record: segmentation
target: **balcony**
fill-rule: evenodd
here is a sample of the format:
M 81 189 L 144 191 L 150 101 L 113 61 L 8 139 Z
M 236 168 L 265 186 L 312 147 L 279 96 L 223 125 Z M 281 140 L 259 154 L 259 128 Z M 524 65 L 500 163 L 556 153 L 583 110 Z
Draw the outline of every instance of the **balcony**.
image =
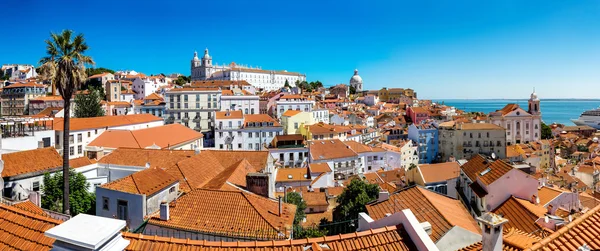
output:
M 199 123 L 201 121 L 201 117 L 194 117 L 194 119 L 192 121 L 195 123 Z
M 182 121 L 186 123 L 189 122 L 189 117 L 186 117 L 182 118 Z

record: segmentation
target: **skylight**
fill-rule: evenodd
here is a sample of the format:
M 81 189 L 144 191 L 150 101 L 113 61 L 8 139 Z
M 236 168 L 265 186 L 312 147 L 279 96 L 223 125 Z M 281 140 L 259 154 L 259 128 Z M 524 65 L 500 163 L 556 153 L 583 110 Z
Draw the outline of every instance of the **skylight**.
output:
M 491 171 L 491 168 L 489 167 L 487 168 L 479 174 L 481 175 L 479 176 L 483 176 Z

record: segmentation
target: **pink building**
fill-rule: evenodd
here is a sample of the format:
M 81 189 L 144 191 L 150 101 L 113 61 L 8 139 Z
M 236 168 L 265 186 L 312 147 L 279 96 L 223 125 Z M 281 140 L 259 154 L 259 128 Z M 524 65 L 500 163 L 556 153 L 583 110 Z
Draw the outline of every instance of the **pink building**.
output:
M 430 118 L 430 114 L 427 110 L 422 107 L 414 107 L 410 106 L 407 110 L 407 114 L 411 119 L 414 124 L 420 124 L 422 121 L 427 120 Z

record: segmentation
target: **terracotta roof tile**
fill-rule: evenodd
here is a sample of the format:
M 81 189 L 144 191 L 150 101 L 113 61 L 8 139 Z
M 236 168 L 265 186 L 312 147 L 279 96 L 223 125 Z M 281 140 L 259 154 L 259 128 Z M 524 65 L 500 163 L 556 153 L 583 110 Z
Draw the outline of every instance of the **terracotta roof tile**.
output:
M 176 229 L 239 237 L 247 237 L 271 239 L 286 239 L 293 224 L 296 207 L 291 204 L 284 204 L 282 214 L 278 216 L 279 209 L 278 202 L 256 195 L 240 191 L 227 191 L 200 189 L 196 189 L 170 203 L 170 219 L 166 222 L 157 217 L 150 218 L 149 224 Z
M 311 163 L 307 165 L 309 165 L 309 168 L 311 173 L 322 173 L 331 172 L 332 170 L 328 164 L 326 163 Z
M 96 163 L 97 161 L 93 159 L 90 159 L 86 156 L 83 157 L 72 159 L 69 160 L 69 164 L 71 168 L 77 168 L 90 165 Z
M 102 158 L 98 162 L 102 164 L 144 167 L 146 163 L 150 163 L 151 167 L 157 167 L 161 168 L 170 167 L 176 164 L 180 161 L 186 159 L 195 155 L 195 152 L 190 150 L 164 150 L 150 149 L 128 148 L 118 148 Z
M 600 250 L 600 239 L 597 237 L 600 236 L 600 206 L 597 206 L 564 226 L 545 238 L 536 243 L 526 250 L 576 250 L 583 245 L 587 245 L 592 250 Z
M 95 146 L 113 148 L 127 147 L 128 148 L 145 148 L 154 145 L 164 148 L 175 146 L 203 138 L 203 134 L 184 126 L 180 124 L 171 124 L 167 125 L 135 130 L 109 130 L 104 132 L 87 145 L 90 146 Z
M 282 182 L 301 181 L 308 181 L 312 180 L 308 177 L 308 172 L 307 168 L 280 168 L 277 170 L 277 174 L 276 181 L 278 182 Z
M 428 164 L 422 164 L 418 167 L 423 177 L 425 183 L 430 183 L 441 182 L 457 178 L 460 174 L 460 165 L 456 162 L 444 162 L 446 163 Z
M 480 228 L 460 201 L 431 191 L 420 187 L 410 187 L 390 195 L 389 199 L 384 201 L 372 203 L 366 206 L 369 216 L 376 220 L 386 217 L 386 213 L 394 213 L 404 209 L 410 209 L 415 215 L 419 222 L 429 222 L 432 226 L 432 233 L 430 236 L 435 243 L 447 232 L 454 226 L 459 226 L 468 231 L 478 234 L 480 234 Z
M 266 114 L 246 114 L 244 117 L 244 125 L 248 127 L 248 123 L 253 123 L 272 122 L 273 124 L 273 126 L 280 126 L 280 123 L 276 120 L 270 116 Z
M 18 152 L 3 154 L 2 159 L 4 162 L 4 169 L 2 172 L 2 177 L 8 177 L 37 172 L 46 172 L 57 168 L 62 167 L 62 158 L 58 153 L 54 147 L 46 147 L 48 148 L 43 148 Z
M 562 193 L 562 191 L 552 188 L 545 186 L 544 186 L 539 189 L 538 190 L 538 195 L 540 203 L 540 205 L 545 205 L 554 199 Z
M 51 218 L 27 211 L 16 207 L 0 204 L 0 250 L 51 250 L 54 242 L 54 239 L 45 236 L 44 232 L 58 225 L 63 222 Z
M 177 182 L 177 179 L 160 168 L 149 168 L 132 174 L 122 178 L 102 185 L 101 187 L 107 189 L 133 194 L 144 194 L 148 196 L 152 195 L 169 186 Z
M 25 200 L 27 201 L 20 202 L 18 203 L 13 205 L 14 207 L 36 214 L 43 216 L 48 216 L 48 214 L 40 207 L 36 205 L 32 202 L 29 200 Z
M 302 192 L 302 197 L 308 206 L 328 206 L 329 204 L 326 197 L 326 193 L 324 192 Z
M 505 162 L 501 160 L 492 161 L 478 154 L 472 157 L 468 162 L 461 166 L 461 168 L 470 179 L 474 182 L 478 177 L 484 185 L 488 185 L 492 183 L 499 178 L 513 169 L 513 167 Z
M 220 242 L 178 239 L 154 236 L 147 236 L 126 232 L 122 233 L 124 237 L 131 242 L 125 250 L 130 251 L 161 250 L 184 250 L 237 251 L 306 251 L 328 250 L 349 251 L 368 250 L 366 251 L 387 250 L 402 251 L 415 250 L 414 245 L 405 232 L 395 226 L 341 235 L 280 241 L 238 242 Z
M 517 229 L 513 228 L 504 228 L 503 235 L 503 242 L 502 251 L 520 251 L 526 248 L 530 247 L 536 242 L 540 240 L 540 238 L 536 236 L 529 234 Z M 458 251 L 478 251 L 483 250 L 482 242 L 479 242 L 460 249 Z
M 86 118 L 70 118 L 70 130 L 73 131 L 100 128 L 121 126 L 125 125 L 138 124 L 158 121 L 162 121 L 162 119 L 153 115 L 149 114 L 130 114 L 132 115 L 109 116 Z M 57 131 L 63 131 L 63 118 L 54 118 L 54 129 Z
M 309 142 L 310 157 L 314 160 L 324 160 L 333 159 L 354 157 L 358 156 L 354 151 L 341 141 L 337 139 L 331 140 L 317 140 Z
M 546 209 L 540 206 L 534 205 L 527 201 L 522 200 L 514 197 L 510 197 L 497 208 L 492 211 L 493 213 L 498 214 L 502 214 L 502 218 L 508 219 L 508 222 L 503 226 L 506 228 L 516 228 L 524 232 L 528 233 L 532 233 L 536 232 L 541 235 L 543 232 L 538 230 L 543 229 L 535 222 L 539 219 L 544 216 Z M 531 204 L 526 207 L 525 205 L 526 203 Z
M 235 184 L 234 185 L 245 188 L 247 184 L 246 183 L 246 177 L 248 173 L 257 172 L 256 168 L 251 165 L 246 159 L 243 159 L 238 162 L 232 165 L 223 171 L 209 182 L 202 188 L 211 189 L 223 189 L 227 183 Z
M 295 110 L 289 110 L 285 111 L 282 115 L 283 116 L 290 117 L 298 114 L 302 112 L 301 111 Z

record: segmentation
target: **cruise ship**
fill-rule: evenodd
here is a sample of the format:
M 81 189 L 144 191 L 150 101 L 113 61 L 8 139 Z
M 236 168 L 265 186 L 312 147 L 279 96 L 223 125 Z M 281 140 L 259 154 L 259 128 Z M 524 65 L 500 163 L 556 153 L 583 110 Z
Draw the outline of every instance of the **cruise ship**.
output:
M 579 118 L 580 119 L 571 119 L 572 122 L 579 126 L 581 126 L 586 125 L 594 128 L 600 130 L 600 108 L 599 108 L 592 110 L 584 111 Z

